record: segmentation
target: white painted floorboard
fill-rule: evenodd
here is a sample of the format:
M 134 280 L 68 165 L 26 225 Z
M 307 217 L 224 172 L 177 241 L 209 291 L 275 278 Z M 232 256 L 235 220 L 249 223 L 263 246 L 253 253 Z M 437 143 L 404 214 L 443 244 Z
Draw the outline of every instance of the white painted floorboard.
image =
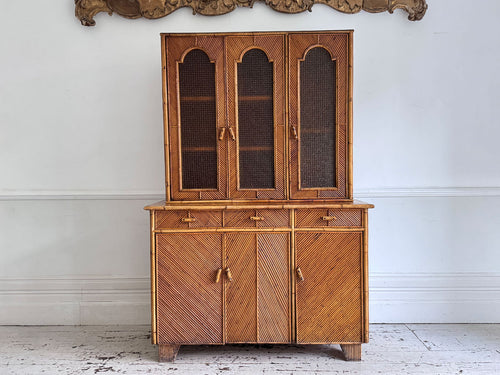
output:
M 339 347 L 335 345 L 304 346 L 300 345 L 240 345 L 218 346 L 182 346 L 175 363 L 157 363 L 157 347 L 150 344 L 149 326 L 0 326 L 0 375 L 77 374 L 219 374 L 223 375 L 242 374 L 280 374 L 284 375 L 345 374 L 472 374 L 492 375 L 500 374 L 500 324 L 371 324 L 370 343 L 362 345 L 362 362 L 345 362 Z

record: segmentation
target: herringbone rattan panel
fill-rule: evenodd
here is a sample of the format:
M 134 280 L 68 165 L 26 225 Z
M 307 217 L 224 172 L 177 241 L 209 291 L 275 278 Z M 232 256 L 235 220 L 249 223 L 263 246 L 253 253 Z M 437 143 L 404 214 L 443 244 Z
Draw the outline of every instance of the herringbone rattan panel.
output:
M 296 209 L 295 212 L 295 223 L 296 227 L 319 227 L 328 226 L 328 221 L 321 219 L 324 217 L 328 216 L 328 209 Z
M 188 211 L 182 210 L 171 210 L 167 211 L 155 211 L 155 229 L 160 229 L 183 228 L 188 228 L 188 223 L 182 221 L 182 218 L 188 217 Z
M 362 210 L 330 209 L 328 211 L 328 216 L 333 218 L 333 220 L 327 222 L 329 226 L 340 227 L 362 227 Z
M 357 209 L 298 209 L 295 211 L 296 219 L 296 226 L 299 227 L 312 227 L 310 228 L 327 226 L 336 227 L 361 227 L 362 223 L 362 211 Z
M 222 227 L 222 211 L 202 211 L 190 210 L 189 213 L 190 218 L 195 220 L 189 223 L 189 227 L 192 228 L 215 227 Z
M 277 343 L 286 343 L 290 342 L 290 293 L 289 250 L 289 234 L 285 233 L 261 233 L 257 235 L 258 249 L 258 337 L 258 342 Z
M 255 210 L 228 210 L 224 212 L 224 227 L 257 227 L 257 222 L 249 219 L 257 214 Z
M 182 210 L 166 210 L 164 211 L 156 211 L 155 225 L 155 229 L 197 228 L 212 227 L 222 227 L 222 211 L 210 211 L 188 210 L 190 211 Z
M 362 269 L 361 265 L 362 245 L 362 233 L 353 232 L 347 233 L 336 232 L 324 233 L 296 233 L 296 264 L 301 270 L 304 280 L 296 280 L 297 343 L 362 342 Z
M 289 211 L 285 209 L 281 210 L 277 209 L 264 209 L 262 210 L 231 210 L 225 211 L 225 221 L 224 226 L 227 227 L 255 228 L 278 227 L 288 227 L 290 224 L 290 216 Z
M 257 234 L 253 233 L 231 233 L 226 235 L 225 249 L 226 255 L 226 267 L 229 268 L 232 275 L 232 281 L 225 279 L 226 291 L 226 342 L 231 343 L 257 342 L 257 285 L 256 281 L 257 277 L 256 240 Z
M 277 209 L 273 210 L 256 210 L 256 217 L 262 218 L 263 220 L 257 222 L 257 227 L 288 227 L 290 224 L 290 214 L 289 210 L 280 210 Z
M 292 34 L 288 35 L 289 67 L 289 135 L 290 178 L 290 195 L 292 199 L 331 198 L 337 198 L 342 199 L 351 198 L 350 185 L 348 180 L 351 156 L 349 152 L 348 142 L 351 136 L 348 131 L 349 127 L 349 102 L 350 98 L 349 83 L 349 33 L 320 34 Z M 336 154 L 334 159 L 336 162 L 335 187 L 330 188 L 318 186 L 317 188 L 301 186 L 301 141 L 302 137 L 300 120 L 301 116 L 301 80 L 300 69 L 308 53 L 315 48 L 321 48 L 327 51 L 335 62 L 336 74 L 336 101 L 334 130 L 336 134 Z M 320 108 L 310 113 L 317 115 L 322 112 Z M 332 152 L 332 150 L 315 150 L 315 152 Z M 309 134 L 307 139 L 312 138 Z
M 222 268 L 222 235 L 214 233 L 194 234 L 182 233 L 177 234 L 157 234 L 156 239 L 157 263 L 157 314 L 158 344 L 200 344 L 223 343 L 223 322 L 222 283 L 216 283 L 216 274 L 218 269 Z

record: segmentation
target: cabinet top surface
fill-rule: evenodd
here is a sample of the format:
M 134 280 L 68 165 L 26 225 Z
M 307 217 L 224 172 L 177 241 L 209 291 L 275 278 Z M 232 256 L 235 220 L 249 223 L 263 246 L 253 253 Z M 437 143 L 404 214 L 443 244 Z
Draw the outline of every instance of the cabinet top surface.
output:
M 237 36 L 252 35 L 278 35 L 301 34 L 351 34 L 355 31 L 351 29 L 345 30 L 328 30 L 306 31 L 277 31 L 243 32 L 218 32 L 196 33 L 160 33 L 161 36 L 188 36 L 203 35 L 208 36 L 212 35 L 217 36 L 229 36 L 233 35 Z
M 187 209 L 201 210 L 246 209 L 271 209 L 316 208 L 374 208 L 374 205 L 357 200 L 349 201 L 320 201 L 306 200 L 288 201 L 284 200 L 262 201 L 258 202 L 254 201 L 214 201 L 210 202 L 190 201 L 168 201 L 163 200 L 144 207 L 145 210 L 164 210 Z

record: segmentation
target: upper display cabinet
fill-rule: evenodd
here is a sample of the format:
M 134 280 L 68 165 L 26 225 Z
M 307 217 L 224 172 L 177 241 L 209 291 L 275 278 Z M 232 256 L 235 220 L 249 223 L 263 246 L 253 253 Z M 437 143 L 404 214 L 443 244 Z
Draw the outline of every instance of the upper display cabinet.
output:
M 247 33 L 225 34 L 162 34 L 167 200 L 192 200 L 257 199 L 261 200 L 308 199 L 352 199 L 351 176 L 351 54 L 352 32 L 322 32 L 318 33 Z

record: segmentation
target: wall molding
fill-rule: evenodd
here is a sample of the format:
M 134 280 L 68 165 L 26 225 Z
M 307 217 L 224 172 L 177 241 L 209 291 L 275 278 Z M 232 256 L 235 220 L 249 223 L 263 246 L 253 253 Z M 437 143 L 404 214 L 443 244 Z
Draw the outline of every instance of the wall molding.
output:
M 94 190 L 90 191 L 78 190 L 49 190 L 45 191 L 33 190 L 17 190 L 15 191 L 0 191 L 0 200 L 8 201 L 31 200 L 163 200 L 165 196 L 162 191 L 104 191 Z M 353 194 L 357 198 L 401 198 L 424 197 L 500 197 L 500 187 L 411 187 L 409 188 L 377 188 L 355 189 Z
M 52 278 L 0 279 L 0 325 L 68 325 L 149 324 L 150 304 L 149 277 L 130 278 L 122 277 L 93 277 L 71 278 L 60 277 Z
M 90 191 L 74 190 L 49 190 L 45 191 L 33 190 L 18 190 L 14 191 L 0 192 L 0 201 L 5 200 L 3 201 L 40 200 L 156 200 L 156 201 L 165 199 L 165 194 L 160 191 L 104 191 L 94 190 Z
M 384 198 L 429 197 L 500 197 L 500 187 L 411 187 L 409 188 L 371 188 L 356 190 L 354 190 L 354 196 L 358 197 L 375 198 Z
M 370 321 L 380 323 L 500 323 L 500 273 L 419 273 L 407 274 L 374 273 L 370 275 Z
M 13 279 L 0 279 L 0 325 L 88 325 L 111 324 L 149 324 L 150 304 L 149 277 L 93 277 L 71 278 L 57 278 Z M 370 273 L 370 321 L 374 323 L 500 323 L 500 273 Z

